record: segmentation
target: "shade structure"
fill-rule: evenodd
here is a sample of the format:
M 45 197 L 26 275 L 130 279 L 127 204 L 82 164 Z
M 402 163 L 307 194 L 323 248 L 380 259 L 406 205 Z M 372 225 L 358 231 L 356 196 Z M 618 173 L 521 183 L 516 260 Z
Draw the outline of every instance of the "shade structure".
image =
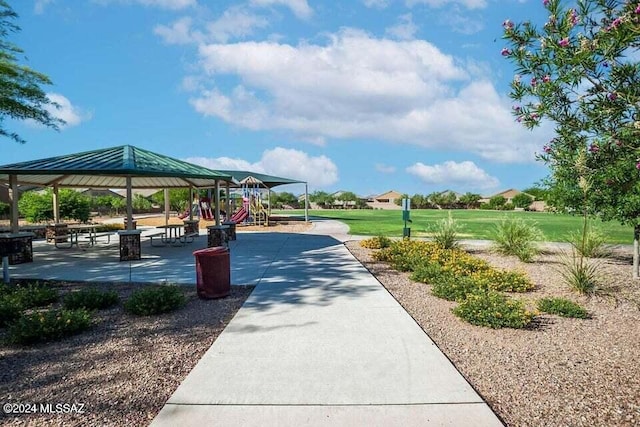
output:
M 9 177 L 13 175 L 20 186 L 43 186 L 105 188 L 126 188 L 128 177 L 133 188 L 182 188 L 186 187 L 207 188 L 215 187 L 216 181 L 234 181 L 230 175 L 129 145 L 115 147 L 0 166 L 0 183 L 9 183 Z
M 306 182 L 297 180 L 275 176 L 253 172 L 248 171 L 230 170 L 221 170 L 217 172 L 229 175 L 239 184 L 234 185 L 237 187 L 241 186 L 245 180 L 249 181 L 243 184 L 251 184 L 258 183 L 270 189 L 279 185 L 294 184 L 301 184 Z

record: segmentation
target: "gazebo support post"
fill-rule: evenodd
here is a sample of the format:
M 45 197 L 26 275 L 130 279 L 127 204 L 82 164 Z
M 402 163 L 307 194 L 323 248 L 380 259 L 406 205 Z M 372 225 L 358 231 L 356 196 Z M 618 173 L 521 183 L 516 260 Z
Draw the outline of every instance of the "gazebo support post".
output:
M 194 190 L 193 186 L 190 186 L 189 189 L 189 201 L 188 205 L 189 219 L 191 221 L 193 221 L 193 206 L 194 194 Z
M 54 224 L 56 224 L 60 223 L 60 213 L 59 192 L 59 188 L 58 184 L 54 184 L 53 187 L 52 195 L 53 207 L 53 220 Z
M 269 225 L 269 218 L 271 215 L 271 189 L 267 186 L 266 185 L 267 191 L 267 207 L 266 224 L 267 228 Z
M 9 178 L 10 189 L 11 211 L 11 233 L 19 233 L 19 221 L 18 202 L 19 196 L 18 192 L 17 175 L 10 175 Z
M 215 193 L 214 197 L 215 203 L 215 223 L 216 227 L 221 225 L 220 218 L 220 184 L 219 180 L 215 180 Z
M 170 197 L 168 188 L 164 188 L 164 200 L 165 220 L 165 225 L 169 225 L 170 211 L 170 202 L 169 197 Z
M 127 204 L 126 208 L 127 212 L 127 223 L 126 230 L 129 231 L 133 230 L 133 222 L 132 193 L 132 181 L 131 176 L 126 176 L 126 192 Z
M 231 213 L 230 196 L 230 185 L 228 181 L 226 181 L 225 189 L 226 193 L 225 208 L 227 221 L 229 221 L 231 217 L 232 211 Z
M 305 222 L 308 222 L 309 219 L 308 214 L 309 205 L 308 196 L 308 184 L 309 183 L 305 182 Z

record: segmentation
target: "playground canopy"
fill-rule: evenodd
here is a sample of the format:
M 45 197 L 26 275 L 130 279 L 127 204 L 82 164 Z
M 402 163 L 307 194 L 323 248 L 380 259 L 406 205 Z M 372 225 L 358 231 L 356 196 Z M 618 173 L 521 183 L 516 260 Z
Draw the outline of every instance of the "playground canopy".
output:
M 127 188 L 127 209 L 128 223 L 131 224 L 131 188 L 183 188 L 187 187 L 204 188 L 217 187 L 221 181 L 234 182 L 230 175 L 129 145 L 115 147 L 0 166 L 0 184 L 9 185 L 13 195 L 17 194 L 18 186 L 54 187 L 54 204 L 58 187 L 103 188 Z M 17 216 L 17 198 L 12 196 L 12 231 L 17 232 L 18 227 Z
M 306 184 L 306 182 L 292 179 L 269 175 L 247 171 L 229 170 L 221 170 L 218 172 L 230 175 L 233 179 L 239 183 L 255 183 L 260 184 L 270 189 L 279 185 L 294 184 Z M 233 186 L 240 187 L 237 184 Z

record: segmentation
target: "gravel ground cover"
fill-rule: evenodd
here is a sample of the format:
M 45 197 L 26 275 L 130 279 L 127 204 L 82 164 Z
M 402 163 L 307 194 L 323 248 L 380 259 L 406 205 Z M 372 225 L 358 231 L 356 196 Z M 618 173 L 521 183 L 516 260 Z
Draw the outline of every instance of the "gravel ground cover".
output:
M 252 286 L 233 286 L 229 297 L 215 300 L 201 300 L 196 296 L 195 289 L 185 288 L 187 304 L 177 311 L 157 316 L 139 317 L 125 313 L 122 306 L 96 312 L 95 325 L 89 330 L 61 341 L 36 345 L 32 347 L 10 347 L 0 343 L 0 403 L 31 404 L 47 404 L 82 404 L 83 413 L 49 414 L 12 414 L 0 413 L 0 425 L 57 425 L 74 426 L 87 425 L 140 426 L 149 424 L 173 392 L 219 335 L 251 292 Z M 134 290 L 144 285 L 126 284 L 60 283 L 59 287 L 61 296 L 73 289 L 88 287 L 96 287 L 102 290 L 116 290 L 123 301 Z
M 514 258 L 497 255 L 486 249 L 475 248 L 471 252 L 498 267 L 525 271 L 536 285 L 534 292 L 513 295 L 524 300 L 533 308 L 538 299 L 549 296 L 561 296 L 580 303 L 590 312 L 591 319 L 568 319 L 553 315 L 540 314 L 531 327 L 523 330 L 486 328 L 473 326 L 454 316 L 450 310 L 456 304 L 431 295 L 430 286 L 410 281 L 409 274 L 395 271 L 386 264 L 373 260 L 371 250 L 360 247 L 359 242 L 348 242 L 347 247 L 378 279 L 410 314 L 505 422 L 508 426 L 640 426 L 640 282 L 631 280 L 631 250 L 618 249 L 610 258 L 597 260 L 604 287 L 599 295 L 589 298 L 571 292 L 561 281 L 557 270 L 560 265 L 560 252 L 551 250 L 537 257 L 533 263 L 525 264 Z

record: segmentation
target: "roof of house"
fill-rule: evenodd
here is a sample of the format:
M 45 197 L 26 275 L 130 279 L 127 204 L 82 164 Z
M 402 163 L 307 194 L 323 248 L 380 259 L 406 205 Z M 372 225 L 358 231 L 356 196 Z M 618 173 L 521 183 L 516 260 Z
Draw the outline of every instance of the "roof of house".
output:
M 396 199 L 401 198 L 402 194 L 394 190 L 391 190 L 377 196 L 375 196 L 375 199 Z

